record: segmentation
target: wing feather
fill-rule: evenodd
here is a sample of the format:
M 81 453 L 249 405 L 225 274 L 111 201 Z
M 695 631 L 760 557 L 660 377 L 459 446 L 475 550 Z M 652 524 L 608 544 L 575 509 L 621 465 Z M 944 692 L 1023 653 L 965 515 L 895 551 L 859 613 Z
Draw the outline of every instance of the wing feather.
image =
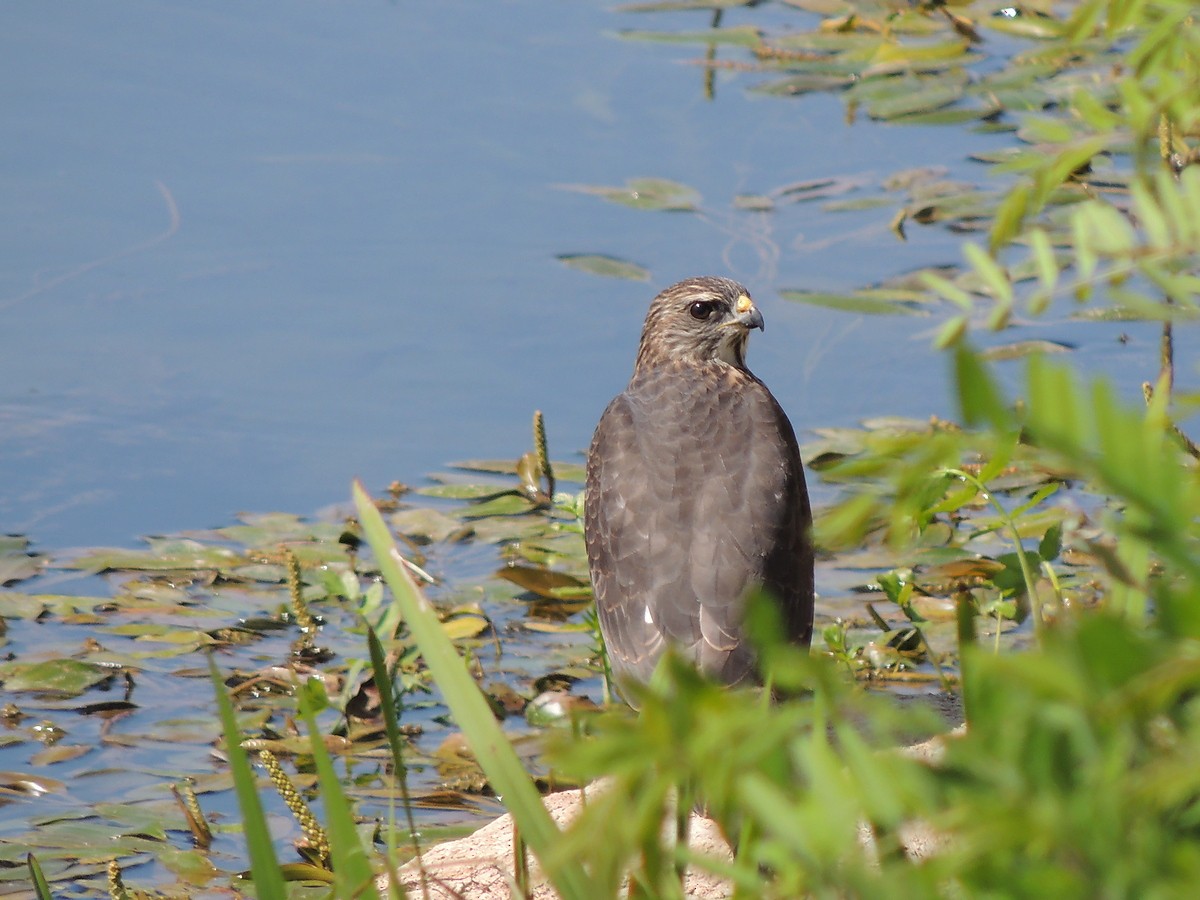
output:
M 621 677 L 646 680 L 669 642 L 715 676 L 731 683 L 754 677 L 753 659 L 741 636 L 743 600 L 748 590 L 762 584 L 780 603 L 790 639 L 807 643 L 811 634 L 812 586 L 809 507 L 795 435 L 785 415 L 768 390 L 749 373 L 716 363 L 711 366 L 667 365 L 637 377 L 606 409 L 595 434 L 588 458 L 585 534 L 598 612 L 614 669 Z

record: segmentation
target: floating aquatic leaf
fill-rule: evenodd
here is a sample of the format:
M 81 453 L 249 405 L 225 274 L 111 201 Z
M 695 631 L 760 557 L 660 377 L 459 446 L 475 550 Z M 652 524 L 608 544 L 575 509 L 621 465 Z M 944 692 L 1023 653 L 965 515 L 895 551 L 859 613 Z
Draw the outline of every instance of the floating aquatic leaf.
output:
M 45 564 L 45 559 L 39 556 L 29 555 L 21 552 L 0 553 L 0 586 L 6 585 L 30 578 L 39 573 Z
M 344 528 L 341 523 L 327 522 L 313 522 L 298 515 L 283 513 L 269 513 L 268 514 L 242 515 L 243 524 L 228 526 L 214 532 L 220 537 L 251 547 L 265 547 L 300 541 L 323 541 L 336 542 Z
M 821 211 L 826 212 L 845 212 L 866 210 L 893 206 L 896 202 L 894 198 L 883 196 L 861 197 L 842 200 L 830 201 L 821 205 Z
M 44 749 L 32 755 L 29 760 L 32 765 L 39 766 L 46 766 L 75 760 L 91 752 L 94 748 L 88 745 L 59 743 Z
M 874 54 L 870 65 L 864 72 L 864 77 L 873 77 L 881 74 L 902 73 L 940 72 L 951 63 L 967 63 L 970 59 L 964 59 L 970 48 L 970 40 L 957 35 L 948 40 L 914 43 L 882 42 Z
M 64 567 L 76 568 L 97 572 L 117 570 L 168 571 L 174 570 L 217 569 L 250 562 L 244 556 L 228 548 L 202 544 L 193 540 L 151 541 L 154 545 L 150 551 L 139 551 L 120 549 L 94 549 L 71 560 L 58 562 Z
M 560 595 L 558 591 L 565 588 L 575 590 L 584 590 L 588 588 L 588 582 L 580 578 L 561 572 L 528 566 L 510 565 L 497 570 L 495 576 L 511 582 L 527 591 L 548 599 L 558 599 Z
M 890 84 L 887 93 L 876 91 L 879 96 L 865 100 L 866 111 L 871 118 L 887 120 L 919 113 L 926 113 L 957 102 L 963 95 L 963 85 L 940 82 L 924 83 L 907 79 L 897 79 Z
M 25 554 L 30 544 L 28 537 L 16 534 L 0 534 L 0 555 L 19 554 Z
M 40 596 L 5 591 L 0 593 L 0 619 L 20 619 L 35 620 L 47 611 L 47 601 L 52 595 Z M 59 599 L 70 601 L 73 597 L 63 597 Z
M 775 207 L 775 203 L 770 197 L 759 194 L 737 194 L 733 199 L 733 206 L 738 209 L 749 211 L 762 212 L 767 212 L 772 211 Z
M 1068 352 L 1076 348 L 1071 344 L 1046 340 L 1028 340 L 987 348 L 980 353 L 981 358 L 995 361 L 1000 360 L 1008 360 L 1022 357 L 1035 353 L 1059 353 Z
M 425 544 L 465 538 L 472 533 L 471 525 L 465 525 L 462 521 L 439 510 L 421 507 L 397 511 L 388 518 L 393 529 L 417 544 Z
M 624 30 L 617 32 L 620 37 L 631 40 L 651 41 L 664 43 L 737 45 L 751 47 L 761 44 L 761 32 L 753 26 L 744 25 L 725 28 L 716 28 L 699 31 L 676 31 Z
M 556 479 L 560 484 L 564 482 L 580 484 L 584 483 L 586 476 L 586 469 L 585 465 L 575 462 L 560 462 L 552 462 Z
M 222 871 L 214 866 L 208 853 L 197 849 L 181 850 L 168 845 L 161 848 L 156 854 L 156 861 L 178 877 L 183 884 L 198 887 L 203 887 L 222 875 Z
M 495 515 L 479 518 L 468 519 L 474 531 L 476 540 L 483 544 L 492 544 L 505 543 L 526 538 L 547 526 L 547 519 L 540 515 Z
M 1062 36 L 1064 32 L 1063 23 L 1038 11 L 1031 11 L 1019 16 L 994 15 L 983 20 L 981 24 L 991 30 L 1013 37 L 1040 39 L 1052 39 Z
M 517 475 L 518 460 L 480 460 L 476 459 L 457 462 L 448 464 L 452 467 L 465 470 L 498 474 Z M 585 467 L 577 462 L 569 462 L 558 460 L 552 460 L 551 464 L 557 480 L 566 482 L 583 483 L 585 476 Z
M 12 692 L 44 692 L 67 696 L 76 696 L 89 688 L 113 677 L 118 672 L 113 669 L 74 659 L 54 659 L 36 663 L 5 662 L 0 664 L 0 678 L 6 690 Z
M 38 796 L 45 794 L 65 794 L 67 789 L 66 783 L 39 773 L 7 772 L 0 772 L 0 792 Z
M 529 724 L 541 727 L 572 722 L 579 713 L 599 711 L 597 705 L 587 698 L 575 695 L 563 690 L 549 690 L 541 693 L 528 704 L 525 710 L 525 717 Z
M 470 500 L 478 500 L 489 499 L 503 495 L 517 493 L 511 484 L 446 483 L 417 488 L 415 492 L 423 496 L 451 499 Z
M 455 612 L 442 620 L 442 627 L 448 638 L 453 641 L 477 637 L 490 629 L 492 625 L 485 616 L 477 612 Z
M 487 472 L 491 473 L 515 475 L 517 463 L 516 459 L 502 460 L 471 459 L 448 464 L 452 467 L 469 471 Z
M 694 10 L 718 10 L 750 5 L 756 0 L 652 0 L 650 2 L 622 4 L 616 7 L 616 12 L 633 13 L 668 12 Z
M 524 495 L 516 494 L 510 494 L 497 497 L 467 506 L 458 510 L 458 514 L 465 518 L 481 518 L 495 516 L 508 516 L 517 515 L 528 512 L 535 508 L 536 504 Z
M 786 289 L 778 292 L 785 299 L 849 312 L 874 315 L 928 315 L 928 311 L 920 304 L 911 300 L 894 299 L 881 292 L 871 293 L 866 291 L 844 294 Z
M 1167 321 L 1194 320 L 1200 316 L 1196 310 L 1153 303 L 1147 303 L 1136 308 L 1131 305 L 1099 307 L 1093 307 L 1072 313 L 1070 318 L 1089 321 Z
M 786 202 L 801 202 L 838 196 L 860 188 L 869 183 L 869 179 L 861 175 L 856 176 L 842 176 L 807 180 L 782 186 L 772 191 L 772 196 Z
M 1000 111 L 997 107 L 989 106 L 959 106 L 940 109 L 928 112 L 915 112 L 894 118 L 892 121 L 909 125 L 958 125 L 986 118 L 995 115 Z
M 586 634 L 591 632 L 591 626 L 581 622 L 528 620 L 522 623 L 523 628 L 530 631 L 555 634 L 563 634 L 567 633 Z
M 638 209 L 670 211 L 694 211 L 700 201 L 700 194 L 691 187 L 666 179 L 650 178 L 635 178 L 627 181 L 624 187 L 581 185 L 561 185 L 563 189 L 599 196 L 607 200 Z
M 648 270 L 633 263 L 613 257 L 599 254 L 561 254 L 556 257 L 570 268 L 596 275 L 607 277 L 642 281 L 649 280 L 650 274 Z
M 847 87 L 854 83 L 854 78 L 848 75 L 834 74 L 801 74 L 762 83 L 752 88 L 754 92 L 771 95 L 795 96 L 809 93 L 839 90 Z

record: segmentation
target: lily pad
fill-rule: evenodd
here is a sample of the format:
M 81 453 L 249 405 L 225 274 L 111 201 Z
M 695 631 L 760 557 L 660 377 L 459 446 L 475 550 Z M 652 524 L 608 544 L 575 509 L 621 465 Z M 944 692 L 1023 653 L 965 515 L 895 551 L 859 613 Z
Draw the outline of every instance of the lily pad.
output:
M 0 678 L 6 690 L 12 692 L 45 692 L 68 697 L 79 695 L 89 688 L 114 676 L 116 670 L 69 658 L 48 660 L 36 663 L 26 663 L 12 662 L 0 663 Z
M 218 569 L 250 562 L 245 556 L 227 548 L 205 544 L 192 540 L 177 540 L 165 541 L 151 540 L 152 550 L 142 551 L 120 549 L 94 549 L 72 560 L 58 563 L 65 567 L 82 569 L 95 572 L 115 570 L 169 571 L 175 570 Z

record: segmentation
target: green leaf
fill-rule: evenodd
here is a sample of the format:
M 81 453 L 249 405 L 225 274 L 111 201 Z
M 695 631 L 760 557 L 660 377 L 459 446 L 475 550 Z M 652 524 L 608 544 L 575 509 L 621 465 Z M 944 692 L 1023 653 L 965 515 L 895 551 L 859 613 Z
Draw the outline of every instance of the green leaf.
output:
M 1056 285 L 1059 275 L 1059 269 L 1050 240 L 1045 231 L 1040 228 L 1032 228 L 1028 234 L 1031 252 L 1035 264 L 1040 285 L 1048 291 L 1052 291 Z
M 934 348 L 938 350 L 944 350 L 957 344 L 967 331 L 968 319 L 963 315 L 957 315 L 946 321 L 939 329 L 933 341 Z
M 1039 544 L 1038 549 L 1039 556 L 1044 560 L 1052 561 L 1058 558 L 1062 548 L 1062 523 L 1055 523 L 1048 527 Z
M 1031 186 L 1024 182 L 1012 188 L 997 208 L 989 234 L 988 245 L 990 250 L 994 252 L 1012 241 L 1020 231 L 1029 210 L 1031 195 Z
M 955 365 L 956 387 L 964 423 L 969 425 L 988 424 L 995 429 L 1003 431 L 1011 430 L 1011 414 L 990 374 L 977 355 L 967 346 L 960 344 L 955 353 Z
M 326 816 L 326 826 L 329 838 L 331 863 L 334 873 L 334 892 L 337 897 L 378 898 L 374 873 L 368 855 L 359 838 L 351 805 L 334 770 L 311 704 L 304 692 L 298 692 L 297 697 L 300 716 L 306 724 L 309 741 Z
M 32 853 L 27 853 L 26 858 L 27 866 L 29 870 L 32 883 L 35 890 L 37 900 L 54 900 L 53 895 L 46 880 L 39 863 Z
M 964 254 L 974 271 L 998 303 L 1005 307 L 1011 307 L 1013 300 L 1013 290 L 1007 274 L 999 265 L 996 260 L 975 243 L 966 243 L 963 247 Z
M 921 281 L 941 297 L 953 303 L 967 313 L 973 312 L 974 304 L 971 295 L 957 285 L 932 271 L 925 270 L 919 273 Z
M 208 659 L 211 680 L 213 684 L 228 757 L 241 816 L 256 896 L 262 900 L 285 900 L 287 893 L 261 803 L 256 790 L 254 775 L 241 740 L 241 734 L 222 677 L 211 654 Z

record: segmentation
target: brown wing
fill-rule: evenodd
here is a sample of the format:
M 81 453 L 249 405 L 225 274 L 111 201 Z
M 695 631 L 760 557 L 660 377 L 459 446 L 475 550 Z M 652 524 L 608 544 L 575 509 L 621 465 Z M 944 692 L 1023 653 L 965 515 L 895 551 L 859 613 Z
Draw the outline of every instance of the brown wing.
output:
M 798 449 L 790 423 L 767 389 L 748 373 L 717 364 L 704 368 L 679 364 L 642 373 L 608 406 L 595 433 L 588 461 L 585 534 L 598 614 L 614 670 L 619 677 L 647 681 L 668 641 L 715 677 L 731 684 L 754 676 L 754 661 L 741 633 L 742 601 L 747 590 L 761 584 L 780 601 L 791 640 L 809 641 L 812 615 L 812 553 L 809 541 L 810 514 Z

